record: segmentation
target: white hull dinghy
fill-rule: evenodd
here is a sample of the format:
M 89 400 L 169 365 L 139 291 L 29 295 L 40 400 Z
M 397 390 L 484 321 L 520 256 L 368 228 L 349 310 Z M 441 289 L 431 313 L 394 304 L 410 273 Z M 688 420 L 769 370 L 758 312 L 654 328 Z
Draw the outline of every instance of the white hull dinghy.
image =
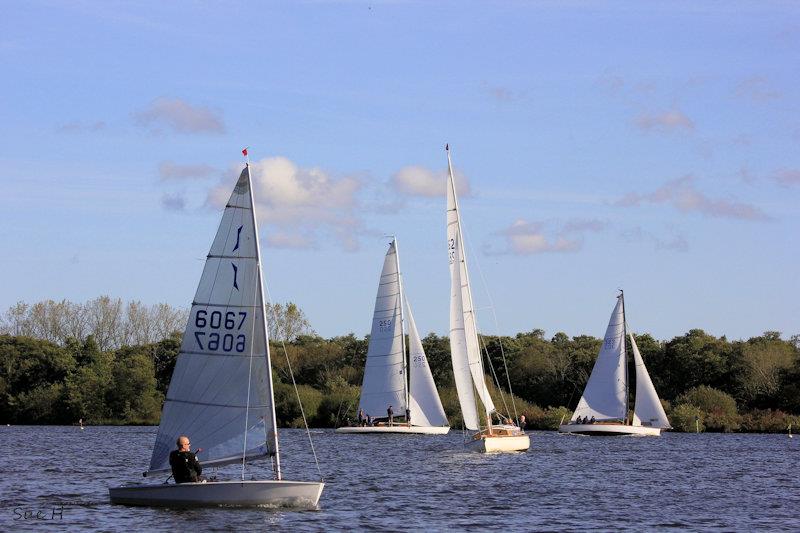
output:
M 336 433 L 349 434 L 404 434 L 427 435 L 445 435 L 450 431 L 450 426 L 420 426 L 400 424 L 395 424 L 391 426 L 383 425 L 342 427 L 335 429 Z
M 492 425 L 492 415 L 497 413 L 486 384 L 478 336 L 477 319 L 474 309 L 465 253 L 456 189 L 448 145 L 446 149 L 448 162 L 447 201 L 447 224 L 448 254 L 451 280 L 450 311 L 450 348 L 455 381 L 465 428 L 475 432 L 465 443 L 466 449 L 485 453 L 526 451 L 530 446 L 530 438 L 519 427 L 509 424 Z M 479 421 L 484 417 L 478 415 L 477 399 L 479 399 L 485 416 L 486 426 L 481 430 Z M 510 420 L 507 416 L 501 420 Z
M 109 489 L 112 503 L 141 506 L 163 506 L 182 507 L 205 506 L 251 506 L 316 508 L 324 485 L 316 482 L 302 482 L 278 480 L 263 480 L 261 481 L 225 481 L 170 484 L 143 484 L 123 486 Z
M 169 456 L 179 436 L 188 436 L 199 448 L 199 459 L 204 468 L 241 464 L 241 479 L 206 482 L 135 484 L 109 488 L 110 503 L 146 506 L 285 506 L 316 507 L 324 486 L 323 482 L 286 481 L 282 478 L 263 287 L 261 259 L 249 159 L 227 203 L 192 303 L 189 319 L 166 397 L 149 468 L 143 475 L 166 477 L 170 471 Z M 244 481 L 246 462 L 271 457 L 274 479 Z
M 345 434 L 367 434 L 372 433 L 399 434 L 443 435 L 449 433 L 449 425 L 437 391 L 404 289 L 400 266 L 397 241 L 394 237 L 385 256 L 380 278 L 373 315 L 371 332 L 358 410 L 373 418 L 383 417 L 390 405 L 398 415 L 392 424 L 381 422 L 376 424 L 337 428 L 335 432 Z M 404 340 L 408 331 L 408 350 Z M 406 413 L 410 414 L 410 424 L 406 417 Z
M 671 428 L 636 343 L 633 334 L 628 334 L 625 316 L 624 293 L 620 292 L 617 303 L 611 316 L 600 352 L 581 398 L 571 420 L 558 428 L 561 433 L 597 436 L 660 436 L 662 430 Z M 625 338 L 630 340 L 636 372 L 636 394 L 632 421 L 627 418 L 629 390 L 628 367 Z

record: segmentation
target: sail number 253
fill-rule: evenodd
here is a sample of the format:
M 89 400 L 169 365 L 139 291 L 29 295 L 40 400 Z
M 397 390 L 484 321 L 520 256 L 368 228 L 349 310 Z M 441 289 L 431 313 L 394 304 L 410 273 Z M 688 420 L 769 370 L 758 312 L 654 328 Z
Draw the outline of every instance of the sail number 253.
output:
M 209 312 L 200 308 L 195 315 L 195 326 L 198 330 L 194 334 L 200 350 L 235 352 L 241 353 L 245 352 L 246 338 L 245 334 L 229 333 L 225 331 L 240 331 L 247 318 L 247 312 L 238 312 L 230 311 L 223 313 L 219 311 Z M 207 328 L 218 331 L 198 331 Z

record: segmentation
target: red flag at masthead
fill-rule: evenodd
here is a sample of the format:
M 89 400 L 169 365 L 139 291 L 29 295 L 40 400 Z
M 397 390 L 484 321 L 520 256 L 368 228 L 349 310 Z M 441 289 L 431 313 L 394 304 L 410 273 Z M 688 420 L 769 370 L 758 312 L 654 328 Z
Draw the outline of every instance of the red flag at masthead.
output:
M 244 156 L 246 157 L 248 154 L 248 149 L 247 147 L 242 150 L 243 157 Z

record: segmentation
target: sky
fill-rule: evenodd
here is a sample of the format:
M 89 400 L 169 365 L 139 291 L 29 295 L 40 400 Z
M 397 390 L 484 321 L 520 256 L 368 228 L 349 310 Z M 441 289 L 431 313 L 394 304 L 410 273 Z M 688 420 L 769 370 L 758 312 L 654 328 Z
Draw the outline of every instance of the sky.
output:
M 557 332 L 602 337 L 619 288 L 624 289 L 629 329 L 667 340 L 696 328 L 741 340 L 775 329 L 786 338 L 800 331 L 800 5 L 795 2 L 336 2 L 30 2 L 6 3 L 0 22 L 0 247 L 0 312 L 19 301 L 66 300 L 81 302 L 102 295 L 189 308 L 225 201 L 243 165 L 240 149 L 250 146 L 266 281 L 272 302 L 297 302 L 319 335 L 368 334 L 388 234 L 397 235 L 405 290 L 420 332 L 447 335 L 450 287 L 445 234 L 445 143 L 449 143 L 459 187 L 465 242 L 481 331 L 511 335 L 540 328 L 548 339 Z

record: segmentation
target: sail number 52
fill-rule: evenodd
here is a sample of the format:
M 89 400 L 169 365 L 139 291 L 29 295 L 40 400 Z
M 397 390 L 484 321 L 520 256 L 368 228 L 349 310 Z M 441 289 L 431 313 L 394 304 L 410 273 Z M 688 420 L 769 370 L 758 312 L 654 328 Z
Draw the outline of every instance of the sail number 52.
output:
M 208 333 L 204 331 L 195 331 L 194 335 L 200 349 L 214 351 L 221 349 L 225 352 L 233 352 L 244 353 L 246 342 L 246 334 L 222 333 L 214 331 Z M 247 317 L 247 312 L 238 312 L 229 311 L 225 313 L 214 311 L 209 314 L 207 310 L 199 309 L 195 317 L 195 328 L 202 329 L 208 327 L 213 330 L 240 331 Z M 208 334 L 206 345 L 204 346 L 203 342 Z

